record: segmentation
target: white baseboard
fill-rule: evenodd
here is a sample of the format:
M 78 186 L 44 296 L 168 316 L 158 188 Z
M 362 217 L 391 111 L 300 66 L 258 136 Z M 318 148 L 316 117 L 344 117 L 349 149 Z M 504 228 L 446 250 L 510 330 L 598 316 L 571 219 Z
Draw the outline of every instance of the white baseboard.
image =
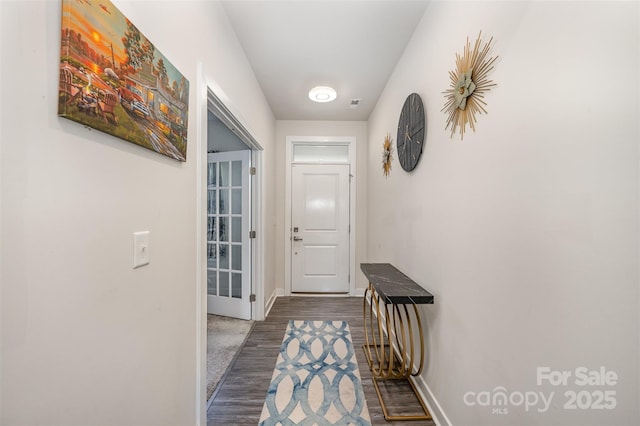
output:
M 265 308 L 265 319 L 266 319 L 277 297 L 277 289 L 272 292 L 272 293 L 266 303 Z
M 422 376 L 410 377 L 421 398 L 425 403 L 434 422 L 438 426 L 451 426 L 451 423 L 439 404 Z
M 366 288 L 356 288 L 354 293 L 353 296 L 356 297 L 363 297 L 365 292 Z

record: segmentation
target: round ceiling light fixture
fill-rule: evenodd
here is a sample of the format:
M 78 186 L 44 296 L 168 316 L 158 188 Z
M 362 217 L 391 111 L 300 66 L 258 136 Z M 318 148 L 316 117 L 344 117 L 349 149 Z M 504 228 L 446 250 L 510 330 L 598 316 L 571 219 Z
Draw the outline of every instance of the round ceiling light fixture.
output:
M 309 92 L 309 99 L 315 102 L 323 103 L 330 102 L 336 99 L 337 95 L 336 91 L 332 88 L 327 86 L 318 86 L 313 88 Z

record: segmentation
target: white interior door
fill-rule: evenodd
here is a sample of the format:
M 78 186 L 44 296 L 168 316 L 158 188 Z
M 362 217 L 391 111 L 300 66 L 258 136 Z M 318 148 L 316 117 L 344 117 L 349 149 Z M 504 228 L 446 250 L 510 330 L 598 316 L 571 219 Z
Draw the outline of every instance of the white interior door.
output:
M 349 293 L 349 208 L 350 192 L 349 165 L 322 165 L 292 164 L 291 185 L 292 226 L 291 263 L 292 291 L 310 293 Z
M 249 169 L 251 156 L 251 150 L 208 154 L 208 170 L 207 174 L 208 196 L 207 214 L 208 218 L 207 235 L 207 312 L 220 315 L 244 319 L 251 319 L 251 247 L 249 235 L 251 223 L 250 197 L 251 193 Z

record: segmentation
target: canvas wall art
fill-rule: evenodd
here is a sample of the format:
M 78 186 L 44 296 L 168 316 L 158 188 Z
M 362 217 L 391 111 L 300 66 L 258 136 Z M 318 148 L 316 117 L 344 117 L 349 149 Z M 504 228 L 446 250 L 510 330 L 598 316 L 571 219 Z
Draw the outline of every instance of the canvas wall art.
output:
M 61 45 L 58 110 L 60 116 L 86 125 L 180 161 L 186 161 L 187 143 L 189 82 L 154 45 L 108 0 L 62 0 L 62 13 Z

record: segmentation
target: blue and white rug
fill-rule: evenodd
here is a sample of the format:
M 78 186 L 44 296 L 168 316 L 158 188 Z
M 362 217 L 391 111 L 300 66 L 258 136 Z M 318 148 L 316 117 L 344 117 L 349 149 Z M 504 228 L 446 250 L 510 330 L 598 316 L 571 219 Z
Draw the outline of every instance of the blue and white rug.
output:
M 371 423 L 348 325 L 346 321 L 309 321 L 291 320 L 288 325 L 267 394 L 259 424 L 263 426 L 280 425 L 284 426 L 295 425 L 348 425 L 367 426 Z

